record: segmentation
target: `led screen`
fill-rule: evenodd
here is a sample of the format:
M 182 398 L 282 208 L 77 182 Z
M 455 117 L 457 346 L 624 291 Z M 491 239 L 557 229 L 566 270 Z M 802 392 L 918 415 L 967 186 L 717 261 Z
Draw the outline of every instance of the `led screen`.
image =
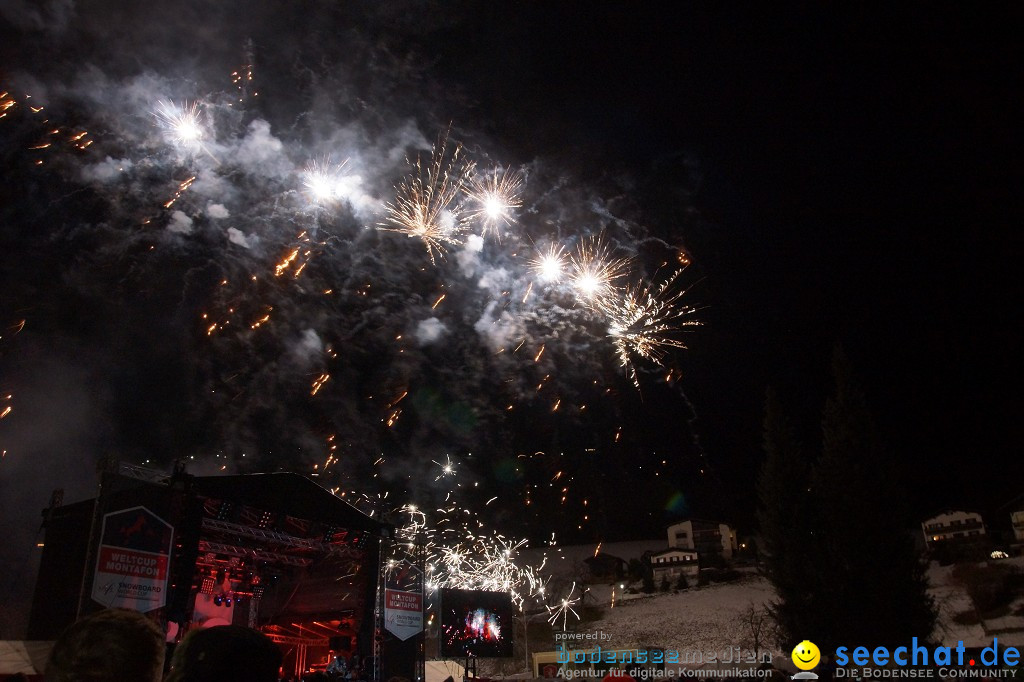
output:
M 450 589 L 442 589 L 440 602 L 441 656 L 451 658 L 465 657 L 492 658 L 513 657 L 513 607 L 510 595 L 504 592 L 498 592 Z

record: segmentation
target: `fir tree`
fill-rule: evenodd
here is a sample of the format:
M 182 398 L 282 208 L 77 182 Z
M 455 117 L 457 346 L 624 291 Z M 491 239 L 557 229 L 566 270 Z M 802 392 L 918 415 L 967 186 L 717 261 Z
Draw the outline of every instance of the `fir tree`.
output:
M 882 446 L 868 409 L 865 395 L 853 379 L 846 356 L 838 349 L 833 359 L 834 392 L 827 401 L 822 418 L 822 455 L 812 464 L 771 392 L 766 403 L 764 446 L 766 458 L 759 485 L 761 534 L 764 545 L 766 574 L 776 588 L 777 600 L 771 609 L 785 647 L 804 639 L 812 639 L 823 651 L 861 641 L 894 646 L 910 637 L 929 638 L 934 624 L 934 608 L 928 594 L 923 564 L 914 550 L 905 506 L 892 461 Z
M 765 573 L 776 589 L 777 599 L 770 610 L 779 627 L 780 645 L 786 648 L 808 636 L 800 634 L 812 631 L 814 624 L 813 594 L 815 586 L 811 579 L 814 574 L 813 566 L 808 562 L 813 544 L 809 494 L 810 462 L 796 436 L 794 428 L 785 415 L 774 391 L 769 389 L 766 396 L 763 445 L 766 455 L 758 486 L 760 505 L 758 516 L 761 533 L 761 549 Z
M 895 645 L 914 635 L 922 639 L 930 637 L 935 618 L 921 559 L 916 552 L 908 529 L 911 525 L 891 456 L 883 447 L 868 409 L 865 394 L 853 378 L 847 358 L 840 348 L 833 355 L 834 394 L 826 402 L 822 424 L 822 455 L 812 475 L 812 499 L 821 526 L 820 567 L 830 589 L 820 590 L 818 609 L 832 615 L 821 626 L 819 646 L 829 647 L 866 640 L 881 645 Z

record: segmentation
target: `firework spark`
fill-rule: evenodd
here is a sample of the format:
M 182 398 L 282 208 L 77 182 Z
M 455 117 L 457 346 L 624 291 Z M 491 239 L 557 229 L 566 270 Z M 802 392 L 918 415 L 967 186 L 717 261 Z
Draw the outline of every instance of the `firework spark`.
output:
M 378 229 L 405 234 L 409 237 L 422 239 L 433 264 L 437 256 L 444 257 L 447 246 L 460 245 L 469 226 L 467 216 L 459 202 L 459 197 L 471 181 L 474 163 L 463 158 L 461 146 L 456 145 L 449 155 L 447 133 L 435 145 L 429 165 L 425 167 L 419 158 L 412 164 L 414 172 L 396 186 L 396 199 L 385 207 L 387 223 L 378 225 Z
M 8 91 L 0 92 L 0 118 L 7 116 L 7 111 L 16 105 L 17 103 L 15 99 L 9 96 Z
M 218 338 L 211 347 L 226 347 L 233 330 L 249 338 L 258 328 L 267 345 L 307 328 L 295 297 L 336 293 L 338 306 L 316 303 L 325 318 L 323 329 L 329 329 L 333 321 L 343 321 L 354 338 L 359 330 L 384 327 L 388 339 L 394 333 L 369 316 L 355 324 L 345 308 L 357 296 L 369 299 L 363 307 L 370 310 L 392 292 L 391 281 L 374 282 L 376 262 L 357 253 L 345 254 L 343 244 L 357 244 L 333 235 L 337 249 L 315 241 L 318 229 L 338 231 L 348 226 L 327 219 L 327 210 L 308 210 L 288 199 L 298 188 L 312 205 L 325 206 L 351 197 L 362 181 L 356 176 L 343 174 L 346 164 L 333 164 L 328 159 L 294 167 L 290 159 L 309 159 L 311 155 L 293 148 L 281 156 L 281 175 L 291 182 L 259 185 L 258 163 L 236 159 L 241 134 L 231 137 L 226 129 L 216 149 L 230 164 L 216 173 L 196 168 L 183 175 L 175 168 L 183 159 L 168 160 L 167 177 L 173 177 L 178 191 L 160 199 L 167 210 L 180 201 L 188 215 L 198 215 L 213 186 L 228 197 L 237 196 L 238 211 L 231 210 L 236 225 L 264 240 L 260 249 L 241 248 L 225 266 L 224 286 L 230 274 L 231 290 L 257 280 L 253 267 L 270 269 L 249 292 L 240 290 L 224 294 L 212 317 L 202 314 L 202 332 Z M 692 310 L 678 306 L 679 298 L 665 287 L 622 286 L 632 262 L 597 238 L 588 239 L 572 234 L 568 211 L 559 211 L 559 229 L 570 233 L 565 244 L 555 243 L 555 235 L 539 237 L 544 248 L 529 264 L 533 276 L 522 277 L 525 263 L 513 249 L 528 248 L 528 235 L 507 233 L 508 253 L 496 247 L 479 256 L 478 272 L 507 270 L 493 287 L 495 307 L 534 316 L 549 328 L 522 326 L 500 336 L 502 363 L 557 365 L 566 351 L 557 333 L 542 337 L 534 331 L 555 331 L 579 318 L 570 311 L 564 323 L 556 318 L 566 312 L 561 303 L 543 311 L 546 293 L 540 293 L 525 306 L 534 288 L 558 291 L 561 300 L 576 295 L 579 307 L 606 318 L 617 353 L 625 366 L 636 356 L 661 364 L 670 348 L 685 348 L 674 335 L 681 325 L 697 324 L 681 319 Z M 475 175 L 473 162 L 443 134 L 430 155 L 415 159 L 408 177 L 398 183 L 377 228 L 422 240 L 432 262 L 448 248 L 462 243 L 478 222 L 484 233 L 513 224 L 524 202 L 525 176 L 500 167 Z M 434 585 L 507 590 L 519 604 L 544 593 L 538 569 L 518 563 L 516 553 L 526 543 L 481 530 L 483 524 L 471 510 L 458 507 L 446 497 L 439 522 L 427 526 L 426 515 L 410 506 L 404 513 L 418 515 L 405 533 L 426 538 Z M 213 109 L 197 104 L 161 102 L 154 113 L 167 143 L 186 150 L 214 144 Z M 308 396 L 319 396 L 317 403 L 331 410 L 345 382 L 333 377 L 349 376 L 344 367 L 307 366 L 305 351 L 302 357 Z M 462 314 L 459 308 L 477 305 L 477 299 L 460 291 L 459 282 L 445 281 L 438 290 L 433 280 L 425 290 L 413 292 L 440 314 Z M 584 410 L 559 384 L 554 368 L 535 384 L 533 369 L 524 385 L 543 393 L 544 405 L 553 412 Z M 54 128 L 49 137 L 34 138 L 53 154 L 92 143 L 81 127 Z M 459 464 L 458 475 L 450 460 L 434 462 L 442 469 L 433 481 L 465 488 L 472 486 L 472 463 Z M 394 427 L 406 408 L 413 419 L 418 419 L 416 401 L 400 404 L 409 391 L 403 388 L 378 416 L 386 427 Z M 553 212 L 533 213 L 537 205 L 531 196 L 532 231 L 556 223 Z M 324 471 L 338 462 L 333 440 L 327 458 L 318 462 Z M 563 624 L 576 600 L 571 590 L 561 609 Z M 15 107 L 13 99 L 1 94 L 2 112 Z M 556 498 L 566 505 L 570 489 L 562 487 Z M 0 419 L 10 415 L 11 406 L 0 401 Z M 306 268 L 313 258 L 323 255 L 323 267 Z M 395 384 L 389 380 L 386 393 L 377 393 L 378 398 L 394 395 Z M 399 270 L 406 260 L 386 264 L 387 270 Z M 138 141 L 145 145 L 153 137 L 151 128 Z M 288 239 L 290 226 L 302 231 L 295 239 Z M 220 224 L 211 211 L 210 234 Z M 521 292 L 523 305 L 518 312 L 514 303 Z M 123 154 L 127 163 L 140 155 Z M 571 470 L 560 485 L 572 480 Z M 217 117 L 219 128 L 228 120 Z M 338 358 L 330 349 L 325 357 Z M 239 245 L 238 233 L 230 241 Z M 480 311 L 469 311 L 475 320 Z
M 407 504 L 394 511 L 405 518 L 405 523 L 397 528 L 397 538 L 406 549 L 418 548 L 425 553 L 428 590 L 451 588 L 501 591 L 509 593 L 515 604 L 521 608 L 530 600 L 537 601 L 543 597 L 547 580 L 541 576 L 545 561 L 538 566 L 523 565 L 519 558 L 519 550 L 526 546 L 526 540 L 511 540 L 498 533 L 484 534 L 477 531 L 482 524 L 471 510 L 454 505 L 439 509 L 440 518 L 432 524 L 426 514 L 415 505 Z
M 315 396 L 320 390 L 326 382 L 330 379 L 330 375 L 326 373 L 323 373 L 314 380 L 311 387 L 310 395 Z
M 571 278 L 574 288 L 586 304 L 598 309 L 605 307 L 615 291 L 615 282 L 627 275 L 632 264 L 631 259 L 626 257 L 614 257 L 611 248 L 598 236 L 581 242 L 571 259 Z
M 495 168 L 490 172 L 476 176 L 466 190 L 472 204 L 466 213 L 467 219 L 482 221 L 484 233 L 492 229 L 498 236 L 498 228 L 502 223 L 509 224 L 513 221 L 512 211 L 522 206 L 523 175 L 519 172 Z
M 701 325 L 700 321 L 684 319 L 696 312 L 694 307 L 679 304 L 686 291 L 676 288 L 675 284 L 682 270 L 678 270 L 662 283 L 656 286 L 643 283 L 627 287 L 619 301 L 603 301 L 603 309 L 610 319 L 610 335 L 614 341 L 622 366 L 628 368 L 635 385 L 638 380 L 630 358 L 634 355 L 650 360 L 662 367 L 668 348 L 686 349 L 685 343 L 675 336 L 685 327 Z
M 346 177 L 343 171 L 348 162 L 347 160 L 339 164 L 334 164 L 327 160 L 322 161 L 313 161 L 308 164 L 303 174 L 303 184 L 311 203 L 326 204 L 344 197 L 347 191 Z
M 199 147 L 204 136 L 204 130 L 201 124 L 201 112 L 198 102 L 184 103 L 180 106 L 168 101 L 160 101 L 155 112 L 153 112 L 168 139 L 177 144 L 186 147 Z
M 546 250 L 539 252 L 530 262 L 530 266 L 533 271 L 544 283 L 557 283 L 562 277 L 569 263 L 564 246 L 557 244 L 550 244 Z
M 580 597 L 573 597 L 576 585 L 574 581 L 570 590 L 567 596 L 561 599 L 554 607 L 548 605 L 547 609 L 550 615 L 548 622 L 554 626 L 560 617 L 563 621 L 562 630 L 566 630 L 568 615 L 571 613 L 578 621 L 581 617 L 572 607 L 580 602 Z
M 432 460 L 434 464 L 437 464 L 441 469 L 441 473 L 433 480 L 437 481 L 448 476 L 455 476 L 455 468 L 450 456 L 446 456 L 446 461 L 443 463 L 436 460 Z
M 182 195 L 182 194 L 188 190 L 196 179 L 196 176 L 193 175 L 179 184 L 178 188 L 171 199 L 164 203 L 164 208 L 169 209 Z

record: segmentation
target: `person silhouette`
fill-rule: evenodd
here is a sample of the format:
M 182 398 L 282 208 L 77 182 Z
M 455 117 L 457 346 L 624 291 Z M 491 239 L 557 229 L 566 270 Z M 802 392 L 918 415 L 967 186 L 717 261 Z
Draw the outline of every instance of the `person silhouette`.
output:
M 281 650 L 270 639 L 258 631 L 235 625 L 225 625 L 192 631 L 185 637 L 175 650 L 166 682 L 277 682 L 282 660 Z
M 49 657 L 44 676 L 46 682 L 159 682 L 162 676 L 165 653 L 165 635 L 157 625 L 140 613 L 124 609 L 106 609 L 80 619 L 65 630 L 55 643 Z

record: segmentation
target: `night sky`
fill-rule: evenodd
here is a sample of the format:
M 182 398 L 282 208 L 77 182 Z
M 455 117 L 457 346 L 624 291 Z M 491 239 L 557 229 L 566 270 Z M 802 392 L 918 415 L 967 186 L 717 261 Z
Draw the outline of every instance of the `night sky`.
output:
M 688 393 L 700 417 L 697 429 L 718 470 L 744 495 L 758 460 L 759 412 L 765 385 L 775 386 L 813 440 L 828 382 L 829 357 L 836 342 L 850 355 L 894 456 L 898 458 L 918 514 L 960 504 L 993 510 L 1020 492 L 1020 360 L 1019 217 L 1020 46 L 1002 29 L 1020 22 L 1019 14 L 919 6 L 798 12 L 684 5 L 671 14 L 618 6 L 541 8 L 502 7 L 478 23 L 473 53 L 447 60 L 487 109 L 511 108 L 508 124 L 521 131 L 537 130 L 538 148 L 568 146 L 571 154 L 601 154 L 602 164 L 649 172 L 669 195 L 682 158 L 695 163 L 701 179 L 691 198 L 696 217 L 678 216 L 680 233 L 703 279 L 700 294 L 707 326 L 685 358 Z M 487 50 L 508 56 L 498 80 L 473 69 Z M 645 196 L 645 207 L 667 227 L 674 208 L 655 194 Z M 485 25 L 503 27 L 494 40 Z
M 93 463 L 106 453 L 159 466 L 194 455 L 201 471 L 310 470 L 328 454 L 330 433 L 349 445 L 325 484 L 433 504 L 450 483 L 437 463 L 455 460 L 464 503 L 477 507 L 498 493 L 487 520 L 540 541 L 556 530 L 564 541 L 650 536 L 681 514 L 732 519 L 751 532 L 765 390 L 772 385 L 814 445 L 836 343 L 850 356 L 918 515 L 961 505 L 992 512 L 1024 490 L 1021 458 L 1020 191 L 1021 47 L 1007 27 L 1022 24 L 1017 12 L 939 5 L 808 10 L 679 4 L 669 13 L 638 3 L 149 3 L 56 1 L 5 3 L 0 14 L 0 89 L 46 101 L 48 115 L 94 133 L 95 150 L 55 152 L 36 168 L 42 123 L 20 103 L 0 125 L 4 185 L 0 192 L 0 393 L 14 395 L 1 426 L 3 512 L 44 507 L 53 487 L 89 495 Z M 666 274 L 660 264 L 684 254 L 692 263 L 679 278 L 702 326 L 686 330 L 687 350 L 672 351 L 665 370 L 639 361 L 640 390 L 633 386 L 595 320 L 563 301 L 565 320 L 528 319 L 530 358 L 513 361 L 477 339 L 475 321 L 500 291 L 451 283 L 472 280 L 454 255 L 435 268 L 418 245 L 381 231 L 353 205 L 326 216 L 296 205 L 295 175 L 273 169 L 285 155 L 294 167 L 329 153 L 355 157 L 370 198 L 389 201 L 406 155 L 422 152 L 446 128 L 481 164 L 528 168 L 520 235 L 482 250 L 477 270 L 515 267 L 508 252 L 552 233 L 578 240 L 603 228 L 651 280 Z M 163 139 L 142 101 L 206 101 L 229 157 L 187 159 Z M 294 287 L 235 284 L 265 274 L 313 223 L 328 239 Z M 160 206 L 198 165 L 225 184 L 225 212 L 246 237 L 229 238 L 212 212 L 217 183 L 185 191 L 174 207 L 190 220 L 188 232 L 174 232 L 175 213 Z M 252 321 L 272 303 L 274 320 L 260 333 L 205 335 L 199 314 L 241 306 Z M 226 114 L 247 39 L 255 46 L 254 80 L 262 98 Z M 449 294 L 436 316 L 448 336 L 399 349 L 393 338 L 428 318 L 439 292 Z M 100 176 L 103 158 L 133 159 L 124 181 Z M 411 391 L 395 427 L 380 426 L 401 390 Z M 310 379 L 330 372 L 322 394 L 309 396 Z M 342 292 L 328 306 L 314 283 Z M 526 528 L 519 524 L 525 498 L 534 506 Z M 545 365 L 528 362 L 547 338 Z M 569 503 L 560 502 L 560 484 L 572 477 Z M 373 463 L 382 452 L 394 463 L 388 473 Z M 589 409 L 551 411 L 555 400 Z

